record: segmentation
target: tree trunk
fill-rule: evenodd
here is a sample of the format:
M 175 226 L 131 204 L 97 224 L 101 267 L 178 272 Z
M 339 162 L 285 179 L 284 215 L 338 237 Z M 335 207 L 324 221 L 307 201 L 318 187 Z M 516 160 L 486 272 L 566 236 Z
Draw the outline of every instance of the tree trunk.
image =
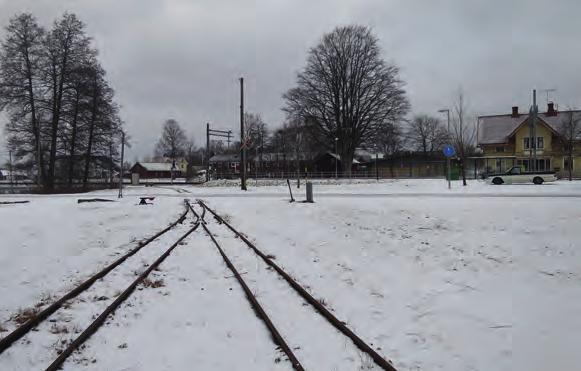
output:
M 54 183 L 56 159 L 56 153 L 58 130 L 60 119 L 65 78 L 67 72 L 69 52 L 69 45 L 68 40 L 63 47 L 63 57 L 61 63 L 61 70 L 58 76 L 58 86 L 56 86 L 56 74 L 54 70 L 55 78 L 53 82 L 55 85 L 53 89 L 53 98 L 55 98 L 53 104 L 53 113 L 51 125 L 51 144 L 49 158 L 48 190 L 54 189 Z
M 341 168 L 343 177 L 351 177 L 353 160 L 354 154 L 345 153 L 340 156 L 341 162 Z
M 463 184 L 463 186 L 467 186 L 466 176 L 465 167 L 465 157 L 463 149 L 461 152 L 460 161 L 460 170 L 462 178 Z
M 98 97 L 97 83 L 97 79 L 95 76 L 94 87 L 94 92 L 89 130 L 89 134 L 86 154 L 85 157 L 85 165 L 83 177 L 83 188 L 87 189 L 89 170 L 93 141 L 94 128 L 97 115 L 98 103 L 97 105 Z
M 46 188 L 51 191 L 54 187 L 54 170 L 56 155 L 57 130 L 58 125 L 57 110 L 57 101 L 58 97 L 57 88 L 57 79 L 56 74 L 53 78 L 52 110 L 51 129 L 51 136 L 50 134 L 51 143 L 49 149 L 49 157 L 48 172 L 46 176 Z M 53 73 L 56 73 L 55 68 L 53 66 Z
M 73 119 L 71 124 L 72 128 L 71 139 L 71 144 L 69 164 L 68 175 L 68 184 L 70 188 L 72 185 L 74 174 L 75 154 L 77 134 L 77 123 L 79 107 L 79 91 L 77 90 L 76 92 L 74 110 Z
M 34 142 L 35 148 L 34 152 L 36 153 L 35 159 L 37 163 L 37 183 L 39 186 L 44 183 L 45 174 L 44 173 L 44 167 L 42 161 L 43 158 L 41 148 L 40 122 L 37 119 L 32 78 L 32 68 L 29 56 L 28 50 L 26 50 L 25 55 L 26 64 L 27 88 L 29 96 L 29 102 L 31 110 L 31 121 L 32 129 L 34 132 L 35 144 Z
M 573 156 L 572 152 L 569 152 L 568 171 L 569 177 L 569 181 L 572 181 L 573 163 Z M 571 143 L 571 147 L 572 149 L 572 145 Z

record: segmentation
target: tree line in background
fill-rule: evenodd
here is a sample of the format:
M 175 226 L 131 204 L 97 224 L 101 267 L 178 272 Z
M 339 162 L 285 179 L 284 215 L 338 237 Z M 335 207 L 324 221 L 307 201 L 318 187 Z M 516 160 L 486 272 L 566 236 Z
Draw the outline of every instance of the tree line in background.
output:
M 0 109 L 8 113 L 8 121 L 5 128 L 8 147 L 19 160 L 18 166 L 36 176 L 38 183 L 51 192 L 57 183 L 64 183 L 70 186 L 80 183 L 86 188 L 89 179 L 95 171 L 102 170 L 111 179 L 116 166 L 123 123 L 119 117 L 119 107 L 114 98 L 114 92 L 107 80 L 105 72 L 98 60 L 98 51 L 92 46 L 91 39 L 86 33 L 85 26 L 73 13 L 65 13 L 47 29 L 40 25 L 32 14 L 24 13 L 10 19 L 0 51 Z
M 337 152 L 341 159 L 343 174 L 349 175 L 356 148 L 365 148 L 391 156 L 407 149 L 421 152 L 425 159 L 433 158 L 447 142 L 455 146 L 459 159 L 461 176 L 466 184 L 465 164 L 467 157 L 474 151 L 475 127 L 474 120 L 468 119 L 463 91 L 459 91 L 453 107 L 449 112 L 451 120 L 450 124 L 443 125 L 440 119 L 427 115 L 416 115 L 410 121 L 407 117 L 411 108 L 404 89 L 405 84 L 399 76 L 399 68 L 383 59 L 378 40 L 368 27 L 353 25 L 338 28 L 323 37 L 320 43 L 309 51 L 306 66 L 298 75 L 296 85 L 284 95 L 285 109 L 291 121 L 301 121 L 311 136 L 322 148 Z
M 441 151 L 445 144 L 452 144 L 456 148 L 462 179 L 466 178 L 464 166 L 467 157 L 474 154 L 476 127 L 473 119 L 468 116 L 464 94 L 460 89 L 449 113 L 451 122 L 445 123 L 438 117 L 422 114 L 408 118 L 410 107 L 397 66 L 384 61 L 378 40 L 366 26 L 347 26 L 338 28 L 323 36 L 320 43 L 309 51 L 306 66 L 298 73 L 296 86 L 284 94 L 286 119 L 281 127 L 273 128 L 266 124 L 259 113 L 245 113 L 246 151 L 261 163 L 265 155 L 275 155 L 285 162 L 296 161 L 296 170 L 301 156 L 307 156 L 327 151 L 335 152 L 341 157 L 342 174 L 349 175 L 356 149 L 363 148 L 390 157 L 409 150 L 418 153 L 426 160 L 442 158 Z M 188 139 L 178 123 L 170 119 L 165 122 L 160 139 L 156 147 L 155 157 L 171 158 L 186 157 L 189 163 L 201 164 L 206 163 L 205 150 L 196 148 L 193 141 Z M 228 153 L 234 154 L 240 151 L 241 143 L 233 138 L 232 143 L 226 144 L 224 140 L 213 140 L 210 144 L 210 155 Z
M 475 126 L 468 122 L 463 92 L 459 92 L 458 99 L 451 112 L 451 123 L 449 129 L 440 119 L 426 115 L 419 115 L 407 120 L 410 107 L 397 66 L 384 61 L 378 41 L 369 28 L 361 26 L 338 27 L 329 34 L 324 35 L 320 43 L 309 51 L 306 66 L 297 76 L 296 86 L 283 95 L 287 120 L 280 128 L 270 130 L 259 114 L 247 113 L 245 117 L 246 145 L 248 153 L 260 159 L 263 153 L 275 153 L 298 161 L 300 153 L 337 152 L 341 159 L 344 174 L 349 175 L 356 148 L 366 148 L 389 156 L 405 150 L 421 151 L 425 159 L 433 158 L 446 143 L 454 144 L 463 160 L 474 148 Z M 223 141 L 212 141 L 209 154 L 222 153 L 237 153 L 240 149 L 240 142 L 234 141 L 230 147 L 225 146 Z M 181 146 L 185 147 L 185 136 Z

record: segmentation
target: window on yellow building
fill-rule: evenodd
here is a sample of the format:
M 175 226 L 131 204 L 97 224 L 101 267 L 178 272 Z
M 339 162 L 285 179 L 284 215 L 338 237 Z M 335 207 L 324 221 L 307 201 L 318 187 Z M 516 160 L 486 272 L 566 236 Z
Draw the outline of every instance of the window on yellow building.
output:
M 563 168 L 568 171 L 570 167 L 571 167 L 572 170 L 574 167 L 574 161 L 571 157 L 571 160 L 569 157 L 565 157 L 563 160 Z M 571 162 L 569 161 L 570 159 L 571 161 Z
M 544 137 L 537 137 L 536 144 L 536 148 L 541 149 L 545 148 L 544 147 Z M 530 139 L 529 137 L 525 137 L 524 139 L 523 137 L 523 148 L 526 150 L 530 149 Z M 533 148 L 535 148 L 534 145 L 535 144 L 533 140 Z

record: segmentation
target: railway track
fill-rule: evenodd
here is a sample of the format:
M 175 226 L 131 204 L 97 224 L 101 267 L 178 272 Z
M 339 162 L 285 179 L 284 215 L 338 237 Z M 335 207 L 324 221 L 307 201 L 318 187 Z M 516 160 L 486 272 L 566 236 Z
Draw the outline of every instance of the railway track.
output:
M 291 287 L 296 295 L 307 303 L 336 330 L 350 340 L 357 349 L 368 356 L 374 364 L 384 370 L 395 371 L 395 367 L 351 330 L 347 325 L 326 308 L 321 299 L 317 300 L 288 274 L 273 261 L 271 256 L 266 255 L 259 249 L 243 234 L 238 231 L 234 227 L 202 201 L 198 201 L 199 205 L 210 213 L 218 224 L 225 226 L 257 256 L 265 263 L 267 267 L 263 276 L 258 275 L 256 282 L 265 279 L 269 272 L 272 280 L 272 270 Z M 289 342 L 283 336 L 257 298 L 253 291 L 242 277 L 226 250 L 219 242 L 202 215 L 198 215 L 190 204 L 191 211 L 200 219 L 203 228 L 210 238 L 225 262 L 244 291 L 248 300 L 260 319 L 264 322 L 277 346 L 285 353 L 295 370 L 300 371 L 305 369 L 292 349 L 302 349 L 295 341 L 295 347 L 289 346 Z M 284 292 L 278 296 L 278 304 L 279 312 L 287 312 L 286 306 L 292 300 L 282 287 L 279 291 Z M 291 326 L 287 326 L 286 333 L 292 332 Z M 283 320 L 278 323 L 289 322 Z M 303 341 L 310 340 L 303 337 Z M 335 335 L 330 335 L 335 338 Z
M 175 241 L 171 236 L 180 228 L 185 220 L 190 209 L 186 203 L 185 209 L 178 219 L 119 258 L 64 295 L 44 309 L 32 316 L 24 323 L 0 340 L 0 356 L 4 356 L 5 351 L 10 350 L 9 358 L 19 358 L 13 354 L 24 350 L 26 356 L 39 356 L 30 349 L 35 347 L 47 348 L 47 344 L 35 345 L 34 340 L 42 342 L 43 338 L 37 335 L 39 325 L 46 328 L 51 322 L 53 327 L 56 325 L 58 317 L 66 317 L 65 312 L 75 308 L 82 313 L 85 306 L 100 307 L 107 305 L 101 313 L 93 316 L 93 322 L 81 332 L 77 329 L 76 333 L 81 333 L 71 342 L 66 344 L 65 348 L 58 351 L 58 356 L 46 370 L 57 370 L 65 360 L 89 338 L 105 321 L 110 314 L 115 311 L 147 277 L 152 271 L 158 267 L 185 238 L 198 228 L 200 221 L 196 218 L 185 233 L 181 233 L 177 241 L 168 248 L 160 255 L 156 249 L 142 249 L 155 241 L 156 244 L 165 243 L 169 245 L 169 241 L 164 242 L 159 240 L 166 240 Z M 118 284 L 123 291 L 111 292 L 110 288 L 105 283 L 108 279 L 113 285 Z M 20 339 L 23 339 L 28 334 L 26 341 L 18 343 L 18 349 L 12 349 Z M 106 288 L 110 291 L 109 295 L 100 297 Z M 95 302 L 86 302 L 91 296 L 95 298 Z M 46 354 L 41 360 L 45 362 Z M 131 279 L 130 285 L 125 284 Z M 130 277 L 138 274 L 137 278 Z M 26 361 L 16 363 L 21 364 Z
M 82 349 L 83 345 L 120 307 L 144 281 L 189 236 L 201 226 L 240 286 L 257 317 L 264 323 L 277 347 L 284 353 L 295 370 L 322 369 L 312 365 L 313 355 L 331 361 L 335 370 L 351 370 L 356 362 L 351 359 L 346 364 L 344 354 L 356 355 L 365 354 L 368 359 L 359 366 L 368 369 L 379 367 L 384 370 L 395 371 L 395 368 L 327 309 L 321 299 L 316 299 L 273 261 L 273 257 L 265 254 L 227 221 L 201 201 L 196 205 L 186 202 L 186 211 L 168 227 L 152 236 L 57 300 L 0 340 L 0 356 L 20 339 L 27 340 L 18 345 L 27 346 L 39 338 L 29 333 L 41 326 L 49 326 L 44 322 L 53 322 L 60 309 L 78 305 L 90 308 L 95 315 L 73 334 L 68 335 L 69 339 L 58 352 L 51 347 L 52 351 L 56 352 L 55 358 L 35 360 L 33 367 L 18 369 L 38 369 L 38 364 L 49 364 L 45 371 L 58 371 L 75 351 Z M 124 291 L 106 297 L 102 303 L 78 301 L 82 297 L 99 293 L 95 287 L 101 287 L 105 278 Z M 160 254 L 156 249 L 141 249 L 163 236 L 163 240 L 155 243 L 166 246 L 175 241 Z M 266 295 L 256 294 L 262 284 L 276 285 L 276 290 L 272 290 Z M 306 327 L 306 334 L 314 335 L 312 325 L 317 327 L 316 337 L 297 337 L 297 328 Z M 190 225 L 182 225 L 190 210 L 195 218 Z M 224 235 L 220 238 L 210 230 L 214 227 L 221 230 L 222 234 L 233 235 L 229 239 Z M 288 320 L 288 314 L 294 304 L 296 324 Z M 137 262 L 139 269 L 134 270 L 136 277 L 128 277 Z M 198 205 L 202 208 L 200 214 L 193 208 Z M 240 250 L 241 241 L 249 248 Z M 212 220 L 206 221 L 207 213 L 211 214 Z M 325 343 L 336 343 L 333 348 Z M 307 368 L 300 362 L 303 357 Z M 242 267 L 249 271 L 240 273 Z M 257 272 L 251 272 L 254 264 Z M 30 348 L 23 348 L 30 354 Z M 262 261 L 259 269 L 257 261 Z M 122 281 L 113 278 L 122 277 Z M 323 325 L 327 330 L 320 330 Z M 44 344 L 43 353 L 47 352 Z M 224 225 L 228 230 L 219 227 Z M 75 303 L 70 304 L 75 297 Z

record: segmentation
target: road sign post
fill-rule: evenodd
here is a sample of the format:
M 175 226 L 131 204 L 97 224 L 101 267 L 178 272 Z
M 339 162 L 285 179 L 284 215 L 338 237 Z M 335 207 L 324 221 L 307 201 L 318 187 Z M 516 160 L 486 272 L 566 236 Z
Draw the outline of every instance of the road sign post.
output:
M 451 163 L 450 159 L 456 154 L 454 147 L 451 145 L 445 145 L 443 149 L 443 153 L 444 155 L 447 159 L 447 171 L 448 189 L 451 189 Z
M 451 165 L 449 156 L 447 159 L 447 169 L 448 175 L 447 173 L 448 183 L 448 189 L 451 189 Z

